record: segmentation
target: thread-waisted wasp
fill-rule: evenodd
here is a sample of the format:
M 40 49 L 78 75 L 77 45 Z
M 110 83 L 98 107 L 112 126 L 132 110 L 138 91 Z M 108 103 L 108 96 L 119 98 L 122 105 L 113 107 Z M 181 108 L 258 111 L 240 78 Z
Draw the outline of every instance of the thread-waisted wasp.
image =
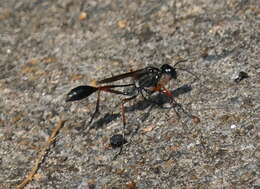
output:
M 80 100 L 86 98 L 97 91 L 97 98 L 96 107 L 94 112 L 90 119 L 89 124 L 91 123 L 96 115 L 99 111 L 100 97 L 100 92 L 106 92 L 113 93 L 117 95 L 122 95 L 128 97 L 121 101 L 121 114 L 123 123 L 123 127 L 125 130 L 126 121 L 125 112 L 125 108 L 124 104 L 129 101 L 134 99 L 140 95 L 146 100 L 150 101 L 152 103 L 159 104 L 150 98 L 149 98 L 154 92 L 158 92 L 164 94 L 169 97 L 170 101 L 174 108 L 178 106 L 186 114 L 193 119 L 197 119 L 197 122 L 199 122 L 199 118 L 187 112 L 176 102 L 172 93 L 164 86 L 172 79 L 177 80 L 177 74 L 176 69 L 178 69 L 186 71 L 197 77 L 193 74 L 187 70 L 174 67 L 179 63 L 183 61 L 178 61 L 173 67 L 168 64 L 164 64 L 159 68 L 151 66 L 141 69 L 118 75 L 101 80 L 96 82 L 96 86 L 84 85 L 73 88 L 67 95 L 66 102 Z M 132 78 L 131 82 L 124 84 L 108 84 L 127 78 Z M 120 89 L 124 89 L 126 88 L 130 88 L 133 90 L 118 90 Z M 175 109 L 174 109 L 178 117 L 179 116 Z

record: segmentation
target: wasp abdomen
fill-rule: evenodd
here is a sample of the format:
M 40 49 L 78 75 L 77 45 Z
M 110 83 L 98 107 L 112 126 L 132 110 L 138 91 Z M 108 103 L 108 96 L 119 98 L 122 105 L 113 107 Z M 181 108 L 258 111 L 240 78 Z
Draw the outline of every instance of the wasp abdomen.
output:
M 75 101 L 80 100 L 87 97 L 98 90 L 98 88 L 86 85 L 84 86 L 79 86 L 75 88 L 74 88 L 68 93 L 66 98 L 66 102 L 71 101 Z

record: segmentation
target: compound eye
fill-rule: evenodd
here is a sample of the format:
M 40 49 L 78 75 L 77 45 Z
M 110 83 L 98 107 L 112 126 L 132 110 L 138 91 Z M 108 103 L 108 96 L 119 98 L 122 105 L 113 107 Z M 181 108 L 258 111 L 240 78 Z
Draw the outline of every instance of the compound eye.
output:
M 167 64 L 165 64 L 161 66 L 161 71 L 164 73 L 170 73 L 175 70 L 174 68 Z

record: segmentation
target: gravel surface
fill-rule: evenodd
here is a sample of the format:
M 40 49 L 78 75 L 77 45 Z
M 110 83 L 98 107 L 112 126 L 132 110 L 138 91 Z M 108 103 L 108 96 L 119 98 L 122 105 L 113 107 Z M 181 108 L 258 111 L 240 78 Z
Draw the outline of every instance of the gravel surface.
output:
M 46 147 L 46 141 L 60 120 L 67 120 L 53 140 L 49 140 L 49 149 L 38 170 L 25 188 L 47 188 L 110 189 L 205 188 L 260 188 L 260 148 L 259 144 L 260 112 L 260 4 L 259 0 L 179 0 L 144 1 L 136 0 L 60 0 L 54 1 L 34 0 L 1 0 L 0 7 L 0 170 L 0 188 L 16 188 L 26 177 L 35 165 L 40 151 Z M 178 81 L 170 82 L 167 86 L 173 93 L 177 102 L 188 112 L 200 118 L 200 122 L 191 118 L 178 108 L 179 119 L 173 109 L 167 108 L 169 104 L 163 95 L 154 94 L 152 98 L 163 103 L 163 107 L 151 104 L 140 97 L 126 104 L 127 127 L 124 132 L 127 142 L 118 156 L 114 158 L 120 150 L 109 145 L 111 136 L 123 133 L 120 115 L 120 103 L 123 97 L 101 92 L 100 114 L 91 125 L 87 124 L 95 108 L 96 94 L 78 102 L 65 102 L 66 94 L 76 86 L 89 84 L 93 81 L 152 65 L 157 66 L 167 63 L 173 65 L 180 59 L 187 60 L 177 65 Z M 242 70 L 250 76 L 238 82 L 234 81 Z M 195 80 L 194 73 L 199 79 Z

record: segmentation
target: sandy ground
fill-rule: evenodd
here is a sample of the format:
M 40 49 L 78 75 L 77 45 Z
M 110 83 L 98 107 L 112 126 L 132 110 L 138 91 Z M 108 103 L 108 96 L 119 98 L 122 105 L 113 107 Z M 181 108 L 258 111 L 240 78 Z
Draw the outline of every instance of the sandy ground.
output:
M 60 0 L 56 1 L 38 0 L 1 0 L 0 5 L 0 172 L 0 188 L 16 188 L 26 177 L 38 161 L 42 163 L 25 188 L 47 188 L 112 189 L 199 188 L 260 188 L 259 170 L 260 166 L 259 128 L 260 124 L 260 63 L 260 3 L 256 0 L 188 0 L 181 0 L 176 2 L 172 0 L 152 1 L 144 0 Z M 173 109 L 156 106 L 139 97 L 135 100 L 126 104 L 127 127 L 125 131 L 127 143 L 118 157 L 113 159 L 120 149 L 112 149 L 109 145 L 109 137 L 123 132 L 119 105 L 123 97 L 105 93 L 101 94 L 100 114 L 91 125 L 87 124 L 95 108 L 96 95 L 91 95 L 88 99 L 77 102 L 65 103 L 66 94 L 73 88 L 79 85 L 89 84 L 93 81 L 152 65 L 157 66 L 167 63 L 173 66 L 180 58 L 187 61 L 175 66 L 190 71 L 178 70 L 178 81 L 171 82 L 167 85 L 184 109 L 200 118 L 199 123 L 178 109 L 180 116 L 179 120 Z M 46 142 L 60 120 L 67 120 L 64 124 L 46 146 Z M 239 82 L 234 81 L 242 70 L 250 76 Z M 158 101 L 165 101 L 163 95 L 154 94 L 152 98 Z M 194 81 L 194 76 L 190 72 L 200 78 Z M 40 154 L 44 155 L 45 159 L 38 158 Z

